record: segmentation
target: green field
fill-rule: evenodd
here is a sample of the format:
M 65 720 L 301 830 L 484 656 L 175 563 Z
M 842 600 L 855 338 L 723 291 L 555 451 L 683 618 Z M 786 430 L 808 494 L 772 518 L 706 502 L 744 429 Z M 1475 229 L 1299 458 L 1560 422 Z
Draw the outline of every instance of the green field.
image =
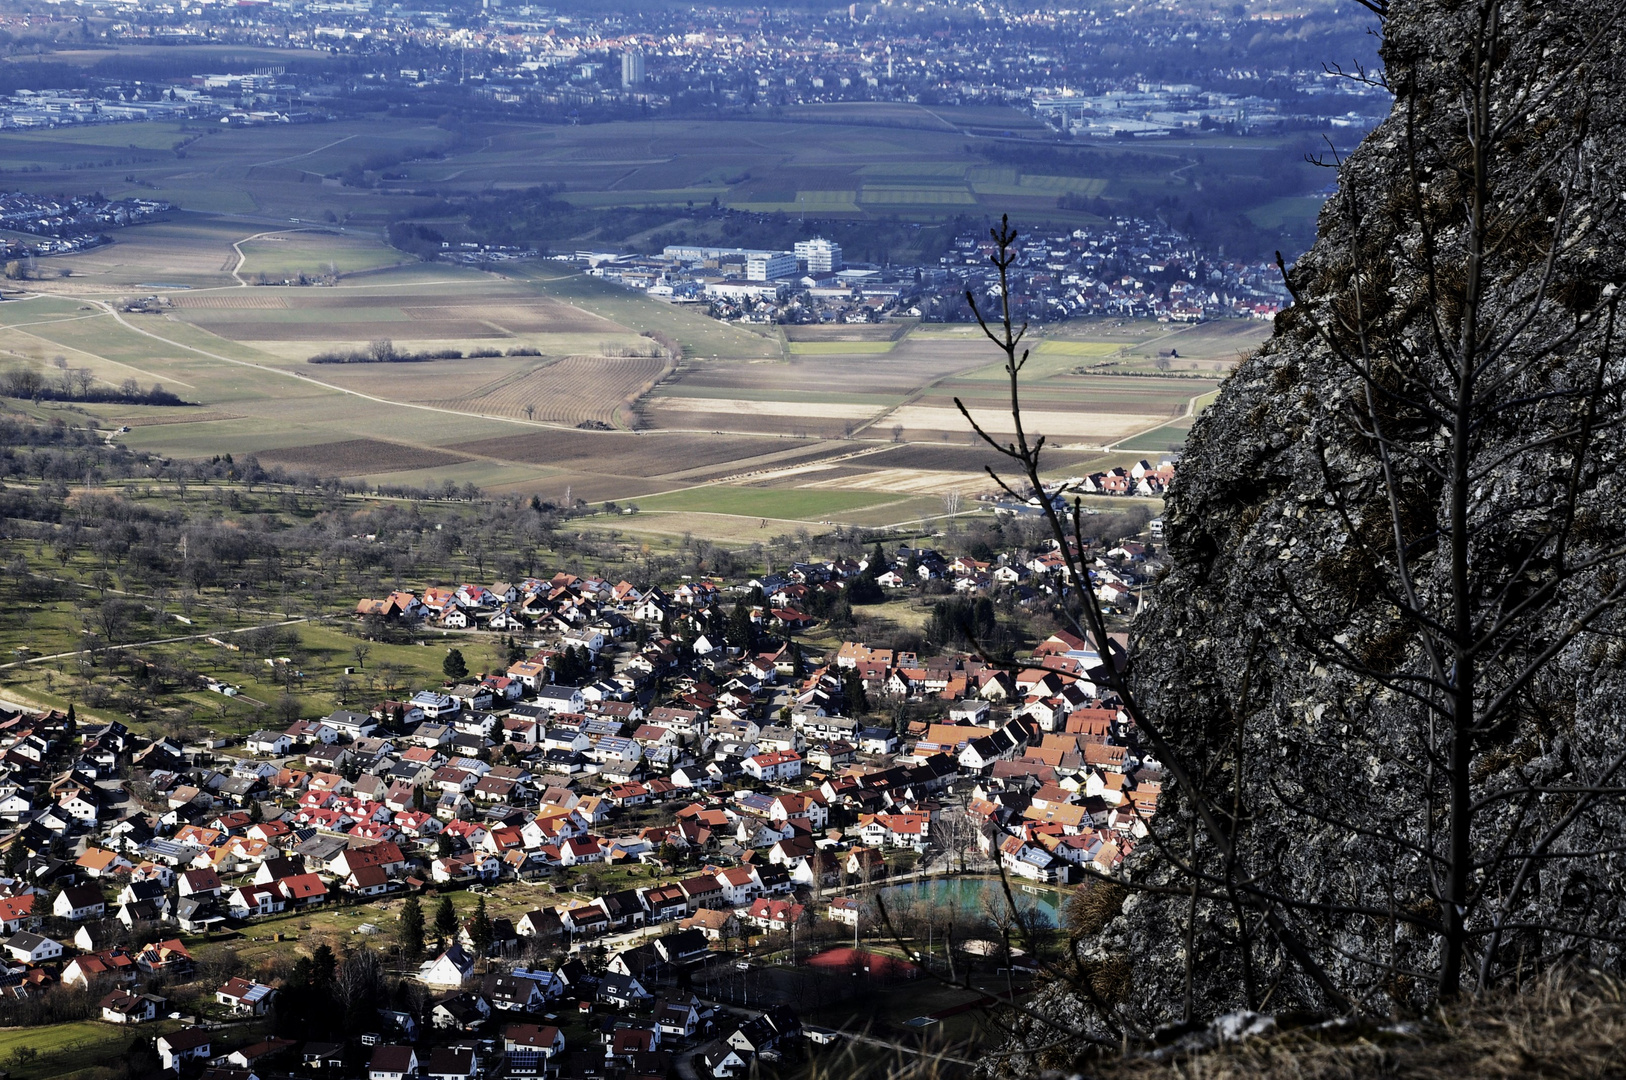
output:
M 1124 347 L 1121 343 L 1105 341 L 1084 341 L 1048 338 L 1039 343 L 1034 349 L 1034 355 L 1077 357 L 1100 357 L 1113 355 Z
M 180 1028 L 179 1022 L 169 1021 L 135 1027 L 109 1024 L 98 1021 L 85 1021 L 41 1027 L 0 1029 L 0 1060 L 6 1061 L 11 1076 L 17 1080 L 40 1080 L 107 1065 L 123 1057 L 131 1042 L 139 1038 L 151 1038 Z M 38 1056 L 24 1064 L 18 1064 L 12 1055 L 20 1047 L 36 1051 Z
M 641 511 L 670 511 L 729 515 L 787 520 L 818 521 L 835 514 L 871 508 L 881 504 L 900 501 L 898 496 L 883 493 L 848 491 L 808 490 L 714 486 L 638 499 L 637 503 Z
M 239 273 L 245 274 L 290 275 L 302 272 L 314 274 L 333 272 L 342 274 L 403 264 L 410 259 L 402 253 L 382 246 L 373 238 L 286 232 L 244 242 L 239 246 L 245 258 Z
M 1254 224 L 1267 229 L 1280 229 L 1290 226 L 1301 228 L 1313 226 L 1325 201 L 1324 196 L 1286 197 L 1277 199 L 1248 211 L 1247 216 Z

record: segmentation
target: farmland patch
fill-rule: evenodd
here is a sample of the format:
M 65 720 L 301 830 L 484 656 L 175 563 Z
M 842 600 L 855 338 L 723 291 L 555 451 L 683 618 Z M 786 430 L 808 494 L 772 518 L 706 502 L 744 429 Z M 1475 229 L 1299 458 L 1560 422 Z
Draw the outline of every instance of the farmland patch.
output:
M 653 477 L 707 465 L 738 462 L 764 454 L 809 445 L 811 440 L 771 439 L 755 437 L 650 433 L 646 434 L 600 433 L 542 429 L 532 432 L 455 444 L 446 449 L 518 463 L 532 463 L 633 476 Z
M 469 459 L 461 455 L 425 448 L 365 438 L 263 451 L 258 456 L 262 463 L 314 471 L 323 475 L 351 476 L 372 473 L 399 472 L 432 468 L 465 462 Z
M 790 520 L 822 520 L 826 515 L 871 507 L 889 501 L 887 493 L 874 492 L 809 490 L 796 488 L 777 489 L 716 485 L 707 487 L 669 493 L 638 500 L 642 510 L 670 510 L 688 513 L 710 513 Z
M 235 289 L 224 292 L 193 293 L 183 292 L 169 296 L 172 307 L 179 309 L 280 309 L 288 307 L 286 298 L 270 289 L 256 288 L 251 290 Z
M 746 416 L 774 416 L 831 419 L 862 419 L 873 415 L 878 411 L 876 407 L 862 404 L 827 402 L 793 402 L 735 399 L 666 396 L 654 399 L 662 409 L 689 412 L 716 412 Z
M 862 190 L 861 197 L 863 203 L 872 205 L 931 206 L 976 205 L 977 200 L 973 194 L 962 187 L 949 187 L 925 186 L 913 187 L 866 184 Z
M 827 341 L 792 340 L 787 343 L 788 351 L 794 355 L 849 355 L 882 354 L 891 352 L 896 342 L 871 340 Z
M 1051 355 L 1075 357 L 1099 357 L 1112 355 L 1123 348 L 1123 344 L 1118 342 L 1069 340 L 1049 338 L 1040 342 L 1034 351 L 1036 355 Z
M 404 326 L 410 320 L 357 320 L 332 322 L 309 320 L 281 322 L 245 320 L 210 320 L 204 328 L 230 340 L 245 342 L 260 341 L 365 342 L 380 338 L 399 338 L 408 332 Z M 410 335 L 414 340 L 447 340 L 506 338 L 511 335 L 487 323 L 471 320 L 446 320 L 411 324 Z
M 910 495 L 938 495 L 956 492 L 965 495 L 977 494 L 994 486 L 985 474 L 893 468 L 875 468 L 857 475 L 813 479 L 794 486 L 804 489 L 839 489 L 853 491 L 871 491 Z
M 533 369 L 478 392 L 437 402 L 444 407 L 572 424 L 593 421 L 613 424 L 617 410 L 631 404 L 651 387 L 666 368 L 666 361 L 655 357 L 615 357 L 573 356 Z
M 1118 438 L 1166 421 L 1168 416 L 1145 413 L 1065 412 L 1029 409 L 1023 412 L 1024 427 L 1029 434 L 1040 433 L 1050 436 L 1096 440 Z M 890 414 L 885 421 L 901 424 L 906 430 L 963 431 L 967 426 L 965 419 L 956 409 L 925 406 L 905 406 Z M 990 434 L 1007 435 L 1015 434 L 1010 412 L 993 408 L 971 408 L 971 415 Z

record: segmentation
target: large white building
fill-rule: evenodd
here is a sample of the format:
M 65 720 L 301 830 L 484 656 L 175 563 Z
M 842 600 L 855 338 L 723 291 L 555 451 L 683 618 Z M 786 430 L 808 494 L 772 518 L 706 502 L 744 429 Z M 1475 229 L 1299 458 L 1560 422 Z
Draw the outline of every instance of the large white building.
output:
M 816 238 L 811 240 L 797 242 L 794 246 L 795 257 L 807 264 L 807 269 L 810 274 L 830 273 L 841 270 L 844 264 L 841 247 L 834 242 L 821 238 Z
M 748 281 L 768 281 L 797 274 L 799 267 L 797 256 L 787 253 L 780 252 L 756 254 L 748 258 L 746 264 L 746 276 Z
M 645 59 L 642 53 L 636 50 L 630 50 L 622 54 L 621 61 L 621 69 L 622 87 L 627 88 L 642 86 L 645 81 Z

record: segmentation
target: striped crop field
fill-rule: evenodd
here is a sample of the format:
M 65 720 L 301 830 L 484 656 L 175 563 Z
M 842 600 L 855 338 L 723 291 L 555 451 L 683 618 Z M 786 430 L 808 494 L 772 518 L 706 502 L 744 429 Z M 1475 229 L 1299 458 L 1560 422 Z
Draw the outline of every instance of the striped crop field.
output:
M 891 351 L 897 343 L 893 341 L 798 341 L 794 340 L 787 343 L 788 351 L 794 355 L 832 355 L 883 354 Z
M 1042 355 L 1081 357 L 1101 357 L 1113 355 L 1124 347 L 1124 343 L 1092 341 L 1076 341 L 1053 339 L 1046 339 L 1036 347 L 1035 354 Z
M 862 191 L 862 202 L 869 204 L 914 205 L 975 205 L 976 200 L 973 194 L 961 187 L 865 185 Z
M 648 391 L 667 369 L 667 361 L 657 357 L 570 356 L 523 373 L 466 396 L 435 402 L 442 407 L 485 414 L 510 416 L 573 425 L 591 421 L 613 424 L 617 410 L 631 404 Z

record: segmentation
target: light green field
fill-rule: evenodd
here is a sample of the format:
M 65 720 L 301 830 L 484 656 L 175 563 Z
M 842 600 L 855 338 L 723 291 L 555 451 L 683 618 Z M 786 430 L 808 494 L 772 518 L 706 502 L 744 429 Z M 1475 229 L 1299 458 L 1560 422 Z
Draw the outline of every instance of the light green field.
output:
M 1247 216 L 1253 223 L 1263 228 L 1278 229 L 1290 225 L 1303 226 L 1313 224 L 1325 201 L 1322 195 L 1280 198 L 1248 211 Z
M 1191 420 L 1180 420 L 1156 429 L 1142 433 L 1116 444 L 1115 450 L 1150 453 L 1165 453 L 1178 450 L 1182 447 L 1189 431 Z
M 776 387 L 749 393 L 755 401 L 802 402 L 818 404 L 853 404 L 880 407 L 895 405 L 901 401 L 901 396 L 850 392 L 791 389 Z M 691 383 L 670 383 L 657 388 L 651 395 L 651 400 L 672 396 L 734 400 L 739 398 L 741 391 L 734 388 L 698 385 Z
M 899 501 L 899 496 L 885 493 L 845 491 L 751 488 L 721 485 L 636 499 L 640 510 L 719 514 L 788 520 L 820 521 L 832 515 L 873 507 L 879 504 Z
M 915 187 L 867 185 L 861 190 L 860 201 L 865 204 L 946 206 L 951 205 L 976 205 L 977 199 L 973 194 L 962 187 Z
M 786 346 L 792 355 L 819 355 L 823 356 L 838 355 L 883 354 L 891 351 L 897 343 L 892 341 L 789 341 Z
M 503 268 L 504 278 L 533 283 L 542 294 L 572 303 L 621 324 L 671 335 L 686 346 L 686 355 L 727 359 L 779 359 L 782 355 L 777 342 L 767 336 L 709 318 L 704 314 L 680 306 L 661 303 L 570 270 L 542 264 L 526 263 Z
M 798 190 L 796 202 L 811 210 L 834 206 L 847 207 L 855 203 L 858 193 L 854 190 L 814 190 L 808 191 Z
M 944 163 L 879 163 L 862 167 L 859 171 L 860 175 L 885 177 L 962 179 L 966 176 L 967 165 Z
M 1034 355 L 1078 357 L 1099 357 L 1113 355 L 1122 349 L 1122 343 L 1101 341 L 1080 341 L 1055 338 L 1047 338 L 1039 343 L 1034 350 Z
M 1099 178 L 1024 174 L 1019 183 L 1019 187 L 1047 192 L 1076 194 L 1087 196 L 1099 196 L 1106 190 L 1107 180 Z
M 240 245 L 245 258 L 239 272 L 245 274 L 291 275 L 302 272 L 317 274 L 330 272 L 347 273 L 397 265 L 413 260 L 402 253 L 381 243 L 375 236 L 349 237 L 337 234 L 304 233 L 294 232 L 247 241 Z

